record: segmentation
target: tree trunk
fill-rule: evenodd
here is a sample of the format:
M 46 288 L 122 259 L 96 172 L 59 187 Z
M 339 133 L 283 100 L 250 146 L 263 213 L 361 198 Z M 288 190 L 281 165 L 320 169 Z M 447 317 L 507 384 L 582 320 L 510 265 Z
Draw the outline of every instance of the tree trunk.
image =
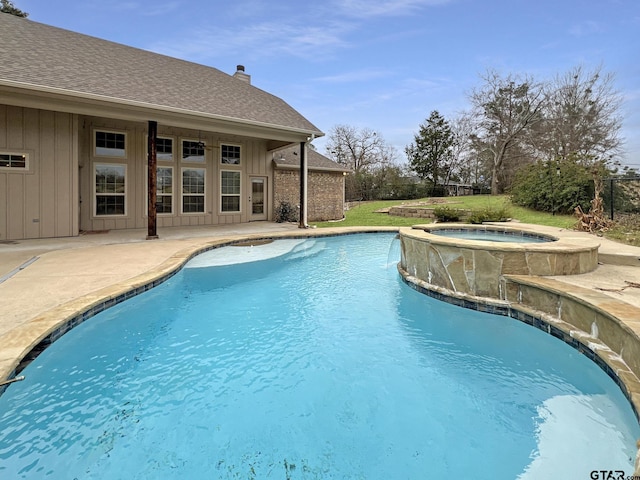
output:
M 498 178 L 498 174 L 502 168 L 503 163 L 508 146 L 512 139 L 509 139 L 500 146 L 499 150 L 494 153 L 492 172 L 491 189 L 491 195 L 497 195 L 501 193 L 501 187 Z
M 491 188 L 491 194 L 494 195 L 499 195 L 499 189 L 497 177 L 497 170 L 495 166 L 494 166 L 492 175 Z

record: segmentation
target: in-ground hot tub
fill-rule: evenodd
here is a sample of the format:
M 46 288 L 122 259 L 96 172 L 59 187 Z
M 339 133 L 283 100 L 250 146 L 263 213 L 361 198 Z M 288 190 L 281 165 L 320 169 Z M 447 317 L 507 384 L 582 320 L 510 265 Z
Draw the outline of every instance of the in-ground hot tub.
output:
M 505 275 L 538 275 L 547 276 L 580 274 L 592 271 L 597 267 L 599 242 L 582 239 L 562 239 L 530 230 L 505 226 L 485 225 L 438 224 L 434 225 L 421 225 L 400 229 L 401 249 L 400 267 L 408 274 L 431 285 L 459 293 L 503 299 L 505 290 Z

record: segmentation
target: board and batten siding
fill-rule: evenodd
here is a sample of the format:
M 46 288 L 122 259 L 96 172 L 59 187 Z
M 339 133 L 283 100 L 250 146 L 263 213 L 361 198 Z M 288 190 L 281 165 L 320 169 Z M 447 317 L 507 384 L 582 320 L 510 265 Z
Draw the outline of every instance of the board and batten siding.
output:
M 4 105 L 0 105 L 0 153 L 28 154 L 28 169 L 0 168 L 0 240 L 24 239 L 75 236 L 79 233 L 78 194 L 78 160 L 77 115 Z
M 233 224 L 251 221 L 249 196 L 251 187 L 250 176 L 257 175 L 266 177 L 269 184 L 273 176 L 270 154 L 265 141 L 243 137 L 220 135 L 213 133 L 186 130 L 158 124 L 158 136 L 174 139 L 174 159 L 170 162 L 159 160 L 156 164 L 173 168 L 173 214 L 157 214 L 157 224 L 158 228 L 167 227 Z M 80 119 L 81 211 L 81 230 L 96 231 L 147 227 L 147 125 L 92 117 L 84 117 Z M 126 164 L 126 214 L 117 216 L 95 216 L 94 168 L 96 164 Z M 206 168 L 205 213 L 181 213 L 181 173 L 183 168 Z M 220 211 L 220 170 L 240 171 L 241 175 L 240 212 L 224 213 Z M 126 133 L 126 158 L 110 158 L 98 157 L 94 154 L 93 135 L 96 130 Z M 183 162 L 180 157 L 181 139 L 203 141 L 206 145 L 204 163 Z M 241 146 L 241 164 L 237 166 L 220 165 L 220 147 L 221 143 Z

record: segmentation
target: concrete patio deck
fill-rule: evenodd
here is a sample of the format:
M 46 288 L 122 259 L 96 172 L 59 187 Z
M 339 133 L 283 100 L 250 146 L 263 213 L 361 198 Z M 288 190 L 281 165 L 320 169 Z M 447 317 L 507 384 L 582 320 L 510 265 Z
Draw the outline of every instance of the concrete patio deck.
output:
M 0 243 L 0 381 L 10 377 L 23 357 L 68 318 L 97 302 L 149 282 L 179 267 L 194 252 L 212 245 L 224 244 L 245 239 L 271 237 L 310 236 L 368 231 L 397 231 L 386 227 L 363 228 L 300 229 L 294 224 L 280 224 L 268 221 L 228 226 L 167 228 L 159 230 L 159 240 L 146 240 L 146 230 L 133 230 L 88 234 L 71 238 L 42 239 Z M 623 245 L 603 239 L 597 239 L 601 242 L 600 255 L 602 263 L 595 271 L 588 274 L 553 278 L 566 284 L 569 290 L 572 286 L 596 290 L 640 309 L 640 289 L 630 285 L 640 284 L 640 248 Z M 593 239 L 593 235 L 550 227 L 526 226 L 551 235 L 589 238 Z

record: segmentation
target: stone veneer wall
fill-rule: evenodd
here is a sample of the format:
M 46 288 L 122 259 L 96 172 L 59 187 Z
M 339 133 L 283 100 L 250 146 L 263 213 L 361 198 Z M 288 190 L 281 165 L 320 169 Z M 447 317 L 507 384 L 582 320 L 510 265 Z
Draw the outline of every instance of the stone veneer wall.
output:
M 401 267 L 411 275 L 430 284 L 455 292 L 478 296 L 503 299 L 506 286 L 505 275 L 568 275 L 586 273 L 594 270 L 597 266 L 597 254 L 598 242 L 584 242 L 580 245 L 567 243 L 561 240 L 545 243 L 528 244 L 489 242 L 480 242 L 433 235 L 420 228 L 404 228 L 400 230 L 401 248 Z
M 341 220 L 344 216 L 344 176 L 342 172 L 330 172 L 308 171 L 308 206 L 307 219 L 311 222 L 334 220 Z M 298 206 L 300 201 L 300 179 L 299 170 L 281 169 L 274 171 L 274 211 L 283 202 L 288 202 L 294 206 Z

